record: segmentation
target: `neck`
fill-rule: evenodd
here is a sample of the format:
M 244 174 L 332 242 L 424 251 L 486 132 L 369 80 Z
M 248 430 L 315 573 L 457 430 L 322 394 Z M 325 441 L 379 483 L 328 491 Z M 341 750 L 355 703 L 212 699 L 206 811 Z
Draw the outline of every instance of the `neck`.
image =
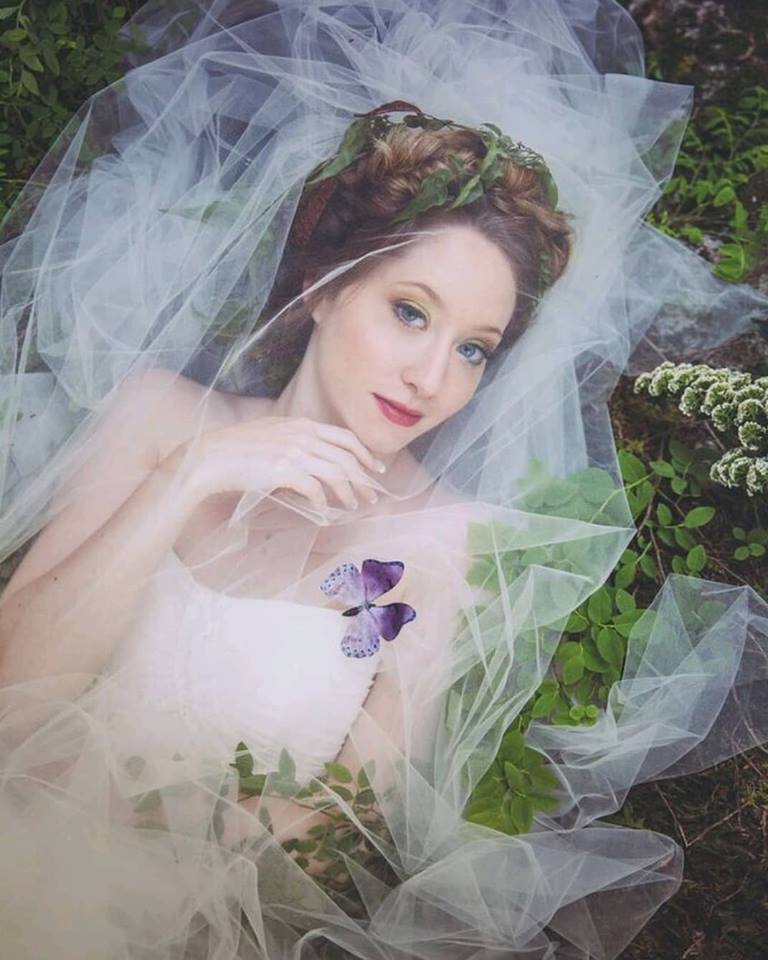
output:
M 293 376 L 273 404 L 271 415 L 295 418 L 304 417 L 348 429 L 348 425 L 335 406 L 323 393 L 319 380 L 315 374 L 311 345 Z M 400 451 L 390 452 L 381 452 L 370 448 L 372 453 L 386 464 L 389 471 L 400 456 Z
M 334 425 L 343 426 L 336 412 L 325 399 L 316 378 L 307 375 L 307 364 L 304 360 L 274 403 L 273 410 L 274 415 L 296 418 L 301 417 L 306 417 Z

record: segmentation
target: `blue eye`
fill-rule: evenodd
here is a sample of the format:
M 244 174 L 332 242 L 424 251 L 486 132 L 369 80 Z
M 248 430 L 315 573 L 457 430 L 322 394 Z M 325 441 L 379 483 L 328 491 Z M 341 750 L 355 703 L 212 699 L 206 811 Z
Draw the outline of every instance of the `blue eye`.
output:
M 471 365 L 478 365 L 484 361 L 488 359 L 489 355 L 488 351 L 487 351 L 478 344 L 474 343 L 469 343 L 461 346 L 468 346 L 476 349 L 479 353 L 479 358 L 475 361 L 470 360 Z
M 412 311 L 419 317 L 425 319 L 424 314 L 410 304 L 405 302 L 399 302 L 395 304 L 396 311 L 401 321 L 407 325 L 411 325 L 407 321 L 402 321 L 402 316 L 399 312 L 401 308 L 405 308 Z
M 426 320 L 424 313 L 407 302 L 396 302 L 394 305 L 396 315 L 402 324 L 409 327 L 413 324 L 408 320 L 404 320 L 400 310 L 404 308 L 413 312 L 417 317 Z M 478 351 L 479 355 L 475 354 L 477 359 L 473 360 L 466 354 L 462 354 L 472 366 L 478 366 L 489 358 L 490 351 L 479 344 L 470 342 L 462 345 L 471 347 Z

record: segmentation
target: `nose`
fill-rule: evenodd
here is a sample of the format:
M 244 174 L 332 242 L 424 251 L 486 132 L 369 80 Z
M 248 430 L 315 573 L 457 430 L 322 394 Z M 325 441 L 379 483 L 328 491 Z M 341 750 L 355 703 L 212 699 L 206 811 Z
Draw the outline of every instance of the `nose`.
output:
M 429 398 L 434 396 L 438 393 L 445 378 L 450 355 L 450 348 L 437 345 L 433 343 L 424 345 L 424 349 L 406 366 L 403 372 L 403 380 L 414 388 L 419 396 Z

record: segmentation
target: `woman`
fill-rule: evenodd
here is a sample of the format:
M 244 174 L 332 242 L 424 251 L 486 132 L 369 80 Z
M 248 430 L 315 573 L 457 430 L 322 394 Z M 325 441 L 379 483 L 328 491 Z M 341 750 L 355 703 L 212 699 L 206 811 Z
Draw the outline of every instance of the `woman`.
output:
M 633 782 L 702 767 L 764 738 L 764 721 L 744 695 L 764 682 L 764 604 L 752 593 L 683 577 L 666 584 L 655 604 L 656 626 L 633 633 L 623 673 L 591 727 L 532 724 L 526 736 L 555 777 L 557 802 L 519 837 L 461 816 L 508 730 L 545 675 L 569 613 L 604 581 L 633 532 L 620 488 L 604 400 L 633 347 L 633 363 L 697 334 L 704 343 L 737 329 L 760 299 L 745 289 L 721 290 L 696 260 L 640 223 L 671 167 L 690 91 L 642 80 L 632 21 L 612 2 L 596 6 L 593 20 L 567 3 L 387 3 L 348 5 L 283 2 L 258 16 L 234 3 L 149 4 L 133 21 L 150 45 L 124 82 L 93 100 L 50 158 L 51 181 L 21 233 L 2 247 L 6 355 L 21 347 L 3 384 L 8 438 L 2 533 L 5 556 L 38 534 L 0 599 L 2 915 L 4 941 L 15 957 L 248 957 L 615 956 L 680 881 L 680 852 L 669 838 L 592 822 L 618 808 Z M 340 809 L 357 832 L 336 840 L 345 875 L 333 877 L 310 843 Z M 679 290 L 712 307 L 713 329 L 655 319 Z M 579 475 L 584 498 L 563 495 L 563 478 Z M 717 596 L 716 619 L 704 624 L 697 611 Z

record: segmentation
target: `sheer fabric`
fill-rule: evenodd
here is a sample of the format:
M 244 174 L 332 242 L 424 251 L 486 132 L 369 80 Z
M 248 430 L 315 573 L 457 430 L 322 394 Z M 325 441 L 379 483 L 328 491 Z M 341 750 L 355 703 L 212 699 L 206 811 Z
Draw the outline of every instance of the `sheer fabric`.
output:
M 635 783 L 702 769 L 766 739 L 766 604 L 752 590 L 671 575 L 631 635 L 624 669 L 593 726 L 532 725 L 526 738 L 557 776 L 559 805 L 518 837 L 466 820 L 461 814 L 513 721 L 547 674 L 569 614 L 605 581 L 634 534 L 605 403 L 620 372 L 645 370 L 667 357 L 710 347 L 744 330 L 768 302 L 749 288 L 722 285 L 699 258 L 642 222 L 671 172 L 691 104 L 691 88 L 644 79 L 642 41 L 628 14 L 614 0 L 367 0 L 357 3 L 152 0 L 130 22 L 147 43 L 123 79 L 87 102 L 59 139 L 5 221 L 1 250 L 2 558 L 62 516 L 86 539 L 84 502 L 124 503 L 140 478 L 106 479 L 106 466 L 163 424 L 180 383 L 200 387 L 186 434 L 202 436 L 220 409 L 220 394 L 269 397 L 272 372 L 249 361 L 249 349 L 282 321 L 260 316 L 275 280 L 305 176 L 334 150 L 353 116 L 397 98 L 473 126 L 489 121 L 545 156 L 575 229 L 575 251 L 566 273 L 544 296 L 529 331 L 489 367 L 469 404 L 409 446 L 413 469 L 379 480 L 389 510 L 320 517 L 296 496 L 246 493 L 233 514 L 203 536 L 206 556 L 182 571 L 173 555 L 143 573 L 145 592 L 110 653 L 95 667 L 10 682 L 0 689 L 0 926 L 9 958 L 199 960 L 352 957 L 368 960 L 616 957 L 681 880 L 681 852 L 671 838 L 603 823 Z M 318 791 L 346 811 L 386 869 L 345 857 L 355 896 L 332 897 L 264 827 L 257 808 L 238 804 L 234 751 L 243 739 L 269 788 L 283 748 L 297 754 L 296 781 L 315 778 L 347 735 L 360 760 L 376 759 L 370 782 L 385 831 L 358 817 L 343 793 L 322 782 Z M 319 584 L 339 564 L 368 558 L 404 562 L 403 597 L 418 614 L 374 661 L 339 659 L 342 611 L 324 597 Z M 93 609 L 110 628 L 117 614 L 98 600 L 118 583 L 163 510 L 160 506 L 125 533 L 124 542 L 32 635 L 77 649 L 78 616 Z M 382 678 L 396 692 L 385 710 L 364 697 Z M 146 372 L 159 372 L 144 416 L 134 405 Z M 579 505 L 563 494 L 562 479 L 577 476 L 587 492 Z M 418 233 L 404 241 L 383 237 L 380 252 L 426 239 Z M 253 550 L 250 538 L 268 533 L 270 550 Z

